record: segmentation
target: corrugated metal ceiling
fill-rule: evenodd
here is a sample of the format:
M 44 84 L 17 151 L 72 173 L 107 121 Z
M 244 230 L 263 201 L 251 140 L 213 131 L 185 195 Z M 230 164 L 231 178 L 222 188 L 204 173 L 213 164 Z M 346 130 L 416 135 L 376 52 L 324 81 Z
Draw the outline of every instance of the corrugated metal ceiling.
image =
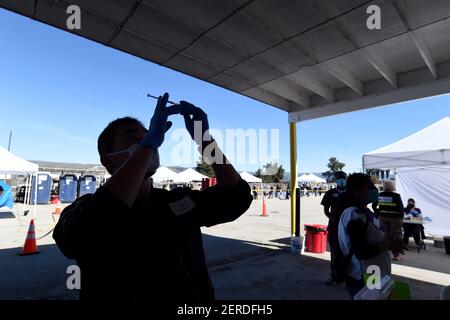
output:
M 200 0 L 70 0 L 0 0 L 0 6 L 66 31 L 67 7 L 73 4 L 79 5 L 82 10 L 82 28 L 73 33 L 182 72 L 267 103 L 289 112 L 299 111 L 304 120 L 449 92 L 450 79 L 450 0 L 387 0 L 383 1 L 351 0 L 232 0 L 222 1 Z M 381 30 L 369 30 L 366 26 L 368 5 L 378 5 L 381 9 Z

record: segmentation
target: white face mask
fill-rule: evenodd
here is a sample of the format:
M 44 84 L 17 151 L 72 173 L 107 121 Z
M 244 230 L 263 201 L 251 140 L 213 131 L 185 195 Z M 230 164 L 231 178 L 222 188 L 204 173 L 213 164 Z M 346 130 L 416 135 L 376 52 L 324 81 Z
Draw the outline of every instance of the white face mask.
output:
M 151 173 L 155 171 L 159 168 L 160 165 L 159 154 L 157 149 L 154 153 L 152 158 L 147 168 L 146 173 Z M 106 154 L 106 156 L 113 156 L 125 153 L 128 153 L 128 157 L 132 157 L 130 156 L 139 148 L 139 144 L 134 144 L 127 149 L 119 151 Z M 116 171 L 117 173 L 118 168 L 114 170 L 113 175 Z

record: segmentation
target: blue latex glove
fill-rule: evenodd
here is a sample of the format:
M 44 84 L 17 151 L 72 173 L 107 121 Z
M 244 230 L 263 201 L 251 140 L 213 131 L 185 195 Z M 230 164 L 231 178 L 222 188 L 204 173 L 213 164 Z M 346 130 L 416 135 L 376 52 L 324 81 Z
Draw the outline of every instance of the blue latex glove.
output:
M 180 113 L 184 117 L 185 123 L 186 128 L 190 135 L 193 140 L 201 147 L 203 141 L 211 141 L 212 139 L 209 133 L 209 125 L 206 113 L 200 108 L 192 104 L 185 101 L 180 101 L 181 110 Z M 199 129 L 201 124 L 201 130 Z
M 163 142 L 165 133 L 169 130 L 172 125 L 171 121 L 167 121 L 169 115 L 179 113 L 181 108 L 177 105 L 166 107 L 169 96 L 166 92 L 161 98 L 161 95 L 158 99 L 154 114 L 150 122 L 149 130 L 143 140 L 139 144 L 144 147 L 151 148 L 155 150 L 159 148 Z

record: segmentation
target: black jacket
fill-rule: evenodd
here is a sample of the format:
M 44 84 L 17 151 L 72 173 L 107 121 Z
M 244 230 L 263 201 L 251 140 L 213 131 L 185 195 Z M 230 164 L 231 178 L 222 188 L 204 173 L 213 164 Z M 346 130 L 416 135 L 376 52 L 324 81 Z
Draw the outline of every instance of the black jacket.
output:
M 378 198 L 378 202 L 374 203 L 373 207 L 376 213 L 381 217 L 387 217 L 404 218 L 404 208 L 402 200 L 400 194 L 393 192 L 389 192 L 385 191 L 380 193 Z
M 144 299 L 156 296 L 162 299 L 181 300 L 207 300 L 214 299 L 214 291 L 208 272 L 203 248 L 201 226 L 211 226 L 235 220 L 249 208 L 252 200 L 248 184 L 241 179 L 236 187 L 226 187 L 214 186 L 200 192 L 181 187 L 171 191 L 153 188 L 148 195 L 138 197 L 132 207 L 128 208 L 124 203 L 102 186 L 93 194 L 83 196 L 63 210 L 54 231 L 53 236 L 59 248 L 67 258 L 76 259 L 81 271 L 80 299 Z

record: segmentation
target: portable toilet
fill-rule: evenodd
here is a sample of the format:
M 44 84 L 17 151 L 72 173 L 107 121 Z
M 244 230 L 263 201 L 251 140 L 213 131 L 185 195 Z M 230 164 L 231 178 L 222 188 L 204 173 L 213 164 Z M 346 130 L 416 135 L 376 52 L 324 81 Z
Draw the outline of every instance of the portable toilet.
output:
M 61 177 L 59 183 L 59 199 L 61 203 L 70 203 L 76 200 L 77 194 L 78 183 L 77 178 L 75 175 L 71 174 L 67 174 L 62 176 Z
M 48 204 L 50 200 L 50 195 L 52 184 L 52 179 L 50 174 L 46 172 L 37 172 L 37 185 L 36 184 L 36 175 L 33 175 L 31 185 L 30 203 L 33 204 L 35 203 L 35 196 L 36 198 L 36 204 Z M 37 190 L 36 187 L 37 186 Z
M 96 180 L 95 176 L 91 175 L 84 175 L 80 178 L 79 187 L 79 197 L 80 197 L 86 194 L 90 194 L 95 192 L 96 188 Z

